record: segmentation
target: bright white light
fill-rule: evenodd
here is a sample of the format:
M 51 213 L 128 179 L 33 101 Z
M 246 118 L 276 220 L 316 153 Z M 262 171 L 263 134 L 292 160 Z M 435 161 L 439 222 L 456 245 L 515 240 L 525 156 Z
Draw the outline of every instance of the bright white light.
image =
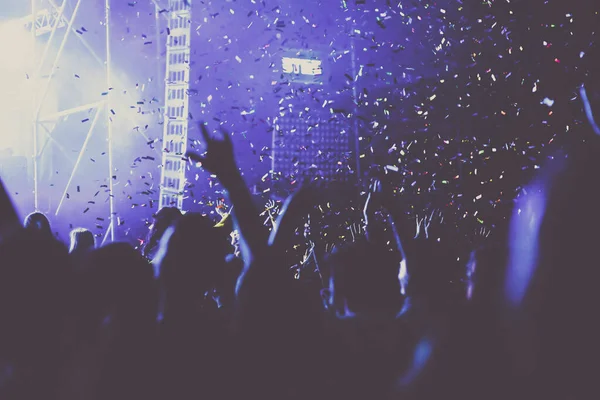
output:
M 0 67 L 0 151 L 9 149 L 16 155 L 27 155 L 31 152 L 28 139 L 31 135 L 32 117 L 33 113 L 32 102 L 32 83 L 29 79 L 33 58 L 33 45 L 31 33 L 26 30 L 21 20 L 6 21 L 0 24 L 0 56 L 2 60 Z
M 11 20 L 0 23 L 0 36 L 3 40 L 0 40 L 0 53 L 2 56 L 2 70 L 22 70 L 24 66 L 31 67 L 33 51 L 33 44 L 31 34 L 24 26 L 22 20 Z
M 34 46 L 31 32 L 24 27 L 22 20 L 12 20 L 0 24 L 0 69 L 0 151 L 10 149 L 14 155 L 31 157 L 33 151 L 32 132 L 34 109 L 34 93 L 39 103 L 44 88 L 48 83 L 47 75 L 56 55 L 58 44 L 54 43 L 49 50 L 46 62 L 39 79 L 32 79 L 40 66 L 34 63 L 34 51 L 39 59 L 46 43 L 38 43 Z M 82 120 L 93 117 L 93 113 L 85 110 L 56 121 L 50 116 L 59 111 L 57 100 L 61 99 L 61 111 L 104 100 L 108 91 L 105 70 L 85 51 L 75 53 L 65 50 L 58 62 L 56 70 L 40 109 L 40 119 L 53 121 L 57 123 L 69 119 Z M 152 119 L 154 107 L 145 92 L 145 85 L 136 85 L 118 70 L 114 70 L 110 109 L 115 131 L 114 145 L 124 147 L 143 136 L 128 134 L 136 130 L 143 131 Z M 58 140 L 61 145 L 77 152 L 81 143 L 64 143 Z M 48 138 L 40 128 L 39 132 L 40 146 L 48 150 L 44 145 Z M 80 124 L 84 135 L 91 122 Z M 47 124 L 43 126 L 52 128 L 52 124 Z

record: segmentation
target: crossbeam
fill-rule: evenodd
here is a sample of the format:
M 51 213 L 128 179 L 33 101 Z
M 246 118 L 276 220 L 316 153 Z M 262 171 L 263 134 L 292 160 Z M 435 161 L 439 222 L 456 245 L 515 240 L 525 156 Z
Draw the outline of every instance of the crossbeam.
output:
M 91 103 L 72 108 L 57 112 L 45 115 L 39 118 L 40 122 L 48 122 L 71 115 L 72 114 L 77 113 L 82 111 L 91 110 L 101 107 L 104 103 L 104 101 L 98 101 L 100 102 Z
M 36 13 L 35 22 L 35 28 L 36 36 L 42 36 L 51 33 L 56 23 L 57 28 L 62 28 L 66 26 L 65 20 L 62 17 L 62 12 L 56 8 L 51 10 L 43 9 Z M 31 30 L 34 20 L 33 15 L 28 15 L 22 19 L 22 21 L 27 30 Z

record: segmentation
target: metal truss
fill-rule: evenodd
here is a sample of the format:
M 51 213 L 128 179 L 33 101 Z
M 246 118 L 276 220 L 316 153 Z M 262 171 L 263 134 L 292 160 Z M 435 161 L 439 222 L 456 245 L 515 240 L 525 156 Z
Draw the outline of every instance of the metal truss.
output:
M 167 38 L 165 94 L 163 145 L 159 207 L 171 206 L 182 209 L 183 205 L 185 181 L 185 170 L 186 164 L 183 159 L 187 149 L 188 133 L 188 121 L 190 65 L 191 17 L 191 0 L 169 0 L 169 16 L 168 20 L 169 34 Z
M 41 36 L 52 32 L 54 26 L 58 22 L 57 28 L 63 28 L 66 24 L 63 18 L 62 11 L 59 11 L 58 8 L 52 8 L 51 10 L 45 9 L 38 10 L 34 20 L 33 14 L 23 19 L 24 25 L 28 30 L 32 29 L 32 23 L 35 22 L 35 32 L 36 36 Z
M 41 115 L 41 111 L 48 95 L 50 84 L 55 73 L 69 37 L 75 31 L 74 24 L 83 0 L 76 0 L 71 16 L 65 16 L 65 7 L 68 0 L 62 0 L 60 5 L 53 0 L 43 1 L 49 6 L 45 9 L 39 9 L 40 0 L 31 0 L 32 14 L 23 21 L 31 30 L 33 42 L 39 36 L 49 34 L 50 36 L 41 55 L 35 54 L 35 62 L 37 66 L 31 79 L 38 83 L 41 88 L 41 93 L 34 92 L 33 98 L 33 153 L 34 207 L 36 211 L 40 210 L 40 186 L 39 175 L 41 158 L 48 145 L 53 144 L 68 158 L 72 160 L 74 165 L 57 207 L 54 213 L 59 214 L 68 191 L 91 138 L 101 118 L 105 118 L 107 129 L 103 134 L 107 135 L 108 149 L 108 167 L 107 174 L 110 216 L 110 224 L 103 240 L 115 240 L 115 214 L 113 190 L 112 123 L 110 116 L 111 102 L 110 89 L 103 100 L 90 104 L 81 105 L 70 109 L 47 115 Z M 54 127 L 63 119 L 68 116 L 83 111 L 94 111 L 93 119 L 77 157 L 75 161 L 52 135 Z M 79 35 L 75 35 L 81 42 L 92 56 L 104 67 L 107 88 L 111 88 L 112 84 L 111 74 L 110 7 L 110 0 L 104 0 L 105 15 L 106 55 L 104 59 L 100 58 L 89 44 Z M 57 52 L 54 56 L 50 73 L 42 75 L 42 70 L 48 59 L 50 46 L 54 43 L 57 30 L 66 27 L 66 31 L 60 42 Z

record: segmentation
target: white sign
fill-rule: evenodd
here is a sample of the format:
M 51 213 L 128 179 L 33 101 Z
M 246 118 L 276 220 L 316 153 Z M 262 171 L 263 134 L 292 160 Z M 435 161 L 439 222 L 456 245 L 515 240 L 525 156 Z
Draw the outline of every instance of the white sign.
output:
M 319 60 L 305 59 L 299 58 L 283 57 L 282 62 L 282 68 L 284 73 L 300 75 L 318 76 L 323 74 L 322 67 L 322 62 Z

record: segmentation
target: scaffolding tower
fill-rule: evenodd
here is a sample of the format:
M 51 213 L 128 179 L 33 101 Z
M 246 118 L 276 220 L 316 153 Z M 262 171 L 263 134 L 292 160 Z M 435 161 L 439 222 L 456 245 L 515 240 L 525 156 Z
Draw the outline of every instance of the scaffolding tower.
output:
M 67 117 L 80 112 L 89 112 L 93 117 L 85 139 L 72 168 L 69 178 L 56 209 L 51 211 L 55 216 L 60 213 L 63 203 L 68 196 L 68 192 L 93 133 L 98 130 L 97 126 L 102 116 L 106 121 L 107 148 L 108 160 L 107 181 L 107 190 L 110 213 L 108 217 L 109 224 L 103 240 L 115 241 L 115 214 L 113 188 L 112 130 L 111 111 L 111 79 L 110 0 L 104 0 L 104 25 L 106 38 L 105 57 L 99 57 L 94 50 L 81 35 L 77 34 L 74 25 L 83 0 L 74 0 L 70 16 L 65 15 L 68 0 L 44 0 L 31 0 L 32 14 L 23 21 L 31 30 L 34 49 L 37 36 L 50 34 L 41 56 L 34 54 L 34 66 L 31 79 L 41 87 L 39 93 L 34 89 L 33 100 L 33 149 L 32 153 L 34 209 L 40 212 L 40 162 L 49 145 L 53 144 L 67 156 L 65 150 L 58 139 L 53 136 L 54 127 Z M 107 93 L 102 100 L 49 114 L 42 113 L 53 77 L 59 67 L 59 63 L 69 37 L 75 35 L 88 51 L 103 67 L 105 74 Z M 58 50 L 51 60 L 51 67 L 48 73 L 44 73 L 46 62 L 50 60 L 49 49 L 57 40 L 59 44 Z M 58 29 L 67 27 L 62 38 L 56 38 Z
M 190 63 L 191 19 L 191 0 L 169 0 L 169 12 L 166 54 L 165 103 L 164 111 L 165 117 L 163 135 L 161 179 L 159 209 L 168 206 L 182 209 L 184 196 L 186 164 L 184 158 L 187 148 L 188 132 Z

